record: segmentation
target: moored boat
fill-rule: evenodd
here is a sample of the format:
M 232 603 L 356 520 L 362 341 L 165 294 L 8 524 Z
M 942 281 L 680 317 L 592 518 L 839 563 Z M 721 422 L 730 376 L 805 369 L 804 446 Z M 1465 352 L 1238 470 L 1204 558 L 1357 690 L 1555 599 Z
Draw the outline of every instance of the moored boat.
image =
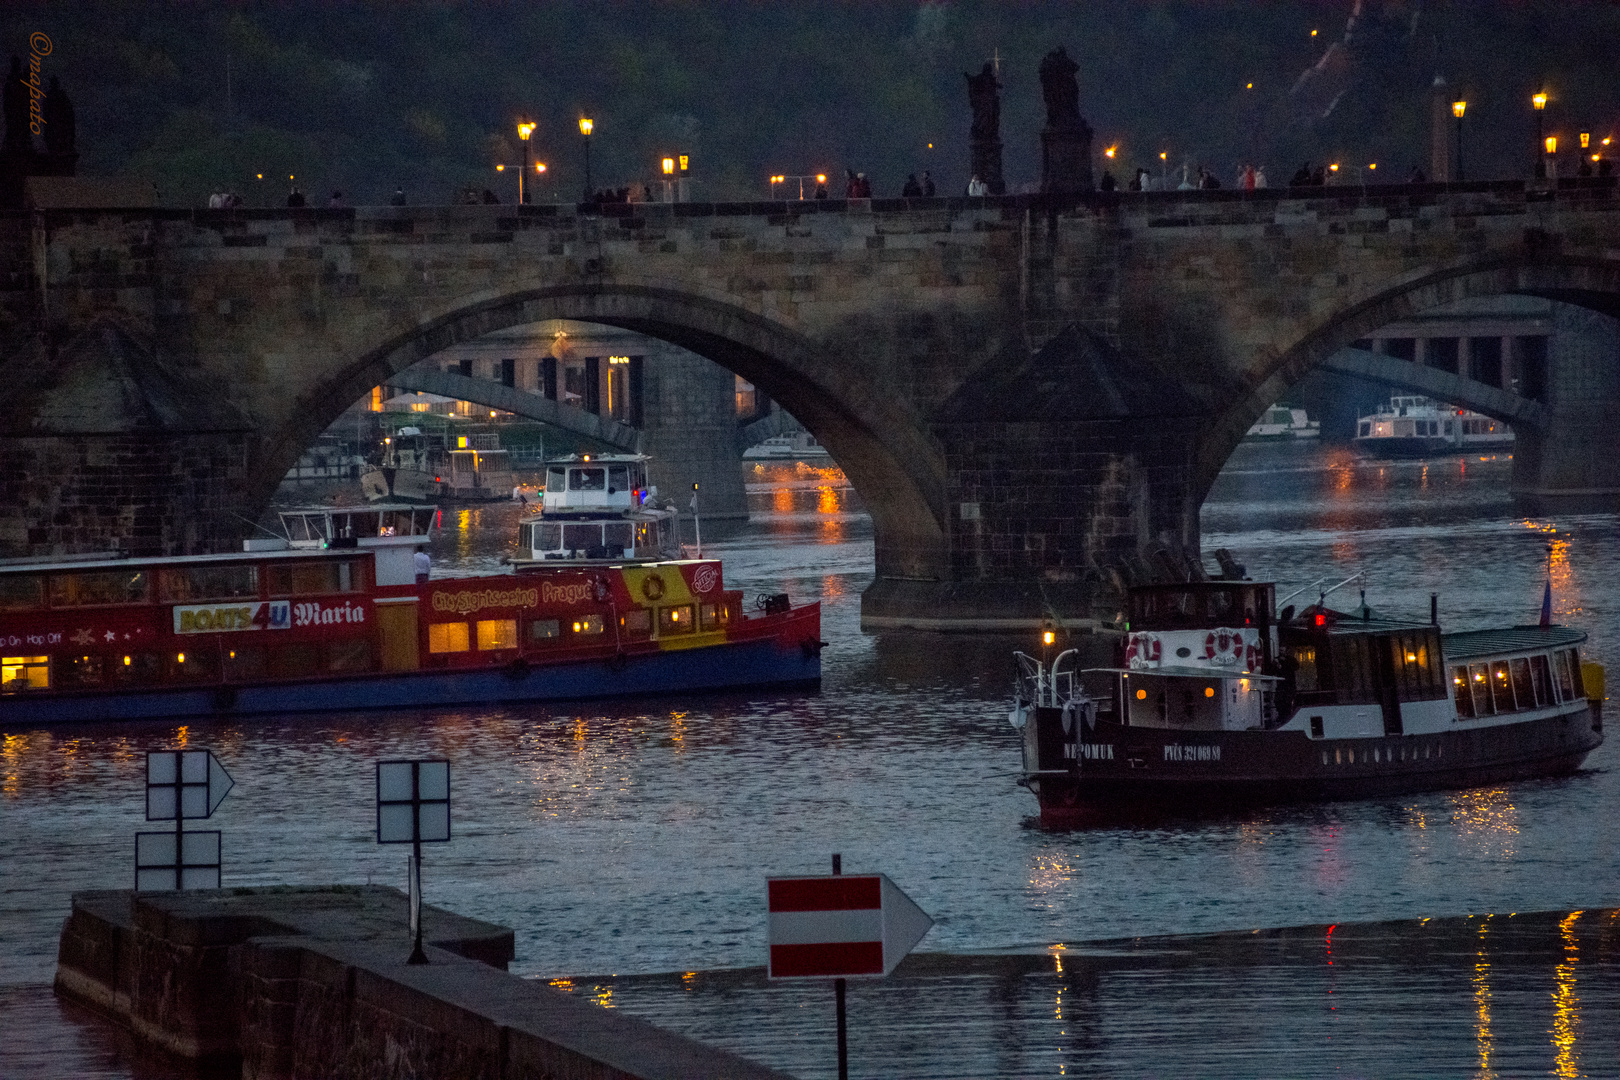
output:
M 741 687 L 815 686 L 820 678 L 819 604 L 793 606 L 779 593 L 747 606 L 740 591 L 725 589 L 720 562 L 700 559 L 592 566 L 527 567 L 505 573 L 418 581 L 415 559 L 425 535 L 340 536 L 318 547 L 256 539 L 243 552 L 166 558 L 101 557 L 10 563 L 0 570 L 0 722 L 18 724 L 232 715 L 655 695 Z
M 1245 433 L 1245 441 L 1287 441 L 1316 439 L 1320 437 L 1321 429 L 1320 421 L 1309 419 L 1306 410 L 1273 405 Z
M 1513 431 L 1503 422 L 1470 410 L 1461 409 L 1420 396 L 1396 396 L 1372 414 L 1358 418 L 1354 444 L 1364 452 L 1378 458 L 1409 458 L 1454 452 L 1464 449 L 1482 449 L 1508 447 L 1514 443 Z
M 515 481 L 509 452 L 500 447 L 499 436 L 488 432 L 454 436 L 425 433 L 414 427 L 405 427 L 385 439 L 380 461 L 363 469 L 360 476 L 362 489 L 368 499 L 375 501 L 391 499 L 421 501 L 448 499 L 472 501 L 491 501 L 509 498 Z
M 1272 585 L 1265 583 L 1218 581 L 1132 588 L 1128 596 L 1129 629 L 1113 667 L 1080 669 L 1073 649 L 1047 663 L 1020 653 L 1012 721 L 1023 733 L 1024 783 L 1038 798 L 1042 823 L 1059 826 L 1147 810 L 1193 811 L 1254 804 L 1370 797 L 1572 773 L 1602 740 L 1603 669 L 1579 658 L 1585 633 L 1563 626 L 1532 626 L 1442 635 L 1437 624 L 1376 617 L 1363 604 L 1359 612 L 1336 612 L 1323 602 L 1274 617 Z
M 676 558 L 680 550 L 676 510 L 653 503 L 656 490 L 647 486 L 646 456 L 635 454 L 569 455 L 546 461 L 541 513 L 520 519 L 516 564 L 534 561 L 550 563 L 569 562 L 593 563 Z

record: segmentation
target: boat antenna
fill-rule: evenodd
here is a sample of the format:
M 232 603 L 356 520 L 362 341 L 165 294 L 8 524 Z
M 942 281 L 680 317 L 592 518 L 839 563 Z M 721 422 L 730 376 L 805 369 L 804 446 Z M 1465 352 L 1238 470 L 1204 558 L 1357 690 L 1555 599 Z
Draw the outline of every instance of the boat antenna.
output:
M 1290 599 L 1318 585 L 1322 582 L 1327 580 L 1326 575 L 1297 589 L 1286 595 L 1276 602 L 1277 605 L 1281 605 Z
M 232 511 L 232 515 L 242 521 L 247 523 L 253 528 L 263 532 L 270 536 L 288 540 L 290 543 L 290 534 L 284 530 L 280 533 L 270 529 L 256 521 L 248 518 L 238 512 Z
M 1325 603 L 1326 596 L 1349 584 L 1358 580 L 1365 584 L 1366 574 L 1364 570 L 1358 570 L 1357 572 L 1344 580 L 1320 592 L 1319 603 Z

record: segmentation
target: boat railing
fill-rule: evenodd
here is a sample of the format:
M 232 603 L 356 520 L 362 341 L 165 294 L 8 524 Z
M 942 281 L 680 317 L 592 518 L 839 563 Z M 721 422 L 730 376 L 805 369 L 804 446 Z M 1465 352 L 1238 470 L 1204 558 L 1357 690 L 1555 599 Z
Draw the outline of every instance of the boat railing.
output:
M 1060 654 L 1048 667 L 1039 660 L 1022 652 L 1014 651 L 1015 673 L 1014 696 L 1021 707 L 1029 705 L 1042 708 L 1061 708 L 1083 694 L 1079 689 L 1077 664 L 1078 652 L 1073 648 Z

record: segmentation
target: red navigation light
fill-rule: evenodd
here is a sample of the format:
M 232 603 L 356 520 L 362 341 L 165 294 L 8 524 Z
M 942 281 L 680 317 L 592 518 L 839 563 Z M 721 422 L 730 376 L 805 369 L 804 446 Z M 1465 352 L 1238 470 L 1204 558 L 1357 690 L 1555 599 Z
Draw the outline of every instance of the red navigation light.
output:
M 1326 622 L 1326 616 L 1322 613 L 1316 613 L 1314 620 L 1316 626 L 1321 627 L 1325 626 Z

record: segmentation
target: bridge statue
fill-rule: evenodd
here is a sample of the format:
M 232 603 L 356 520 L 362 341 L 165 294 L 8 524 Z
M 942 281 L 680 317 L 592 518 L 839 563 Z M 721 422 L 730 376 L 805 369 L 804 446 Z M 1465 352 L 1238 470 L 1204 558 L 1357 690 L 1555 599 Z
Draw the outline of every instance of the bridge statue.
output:
M 1090 151 L 1092 131 L 1080 114 L 1076 76 L 1078 66 L 1061 46 L 1044 56 L 1039 71 L 1048 120 L 1041 133 L 1042 151 L 1042 192 L 1071 193 L 1090 190 L 1094 187 Z
M 973 118 L 970 130 L 970 173 L 983 181 L 991 195 L 1005 194 L 1005 182 L 1002 169 L 1002 144 L 999 137 L 1000 103 L 1000 85 L 991 62 L 986 62 L 978 75 L 965 75 Z

